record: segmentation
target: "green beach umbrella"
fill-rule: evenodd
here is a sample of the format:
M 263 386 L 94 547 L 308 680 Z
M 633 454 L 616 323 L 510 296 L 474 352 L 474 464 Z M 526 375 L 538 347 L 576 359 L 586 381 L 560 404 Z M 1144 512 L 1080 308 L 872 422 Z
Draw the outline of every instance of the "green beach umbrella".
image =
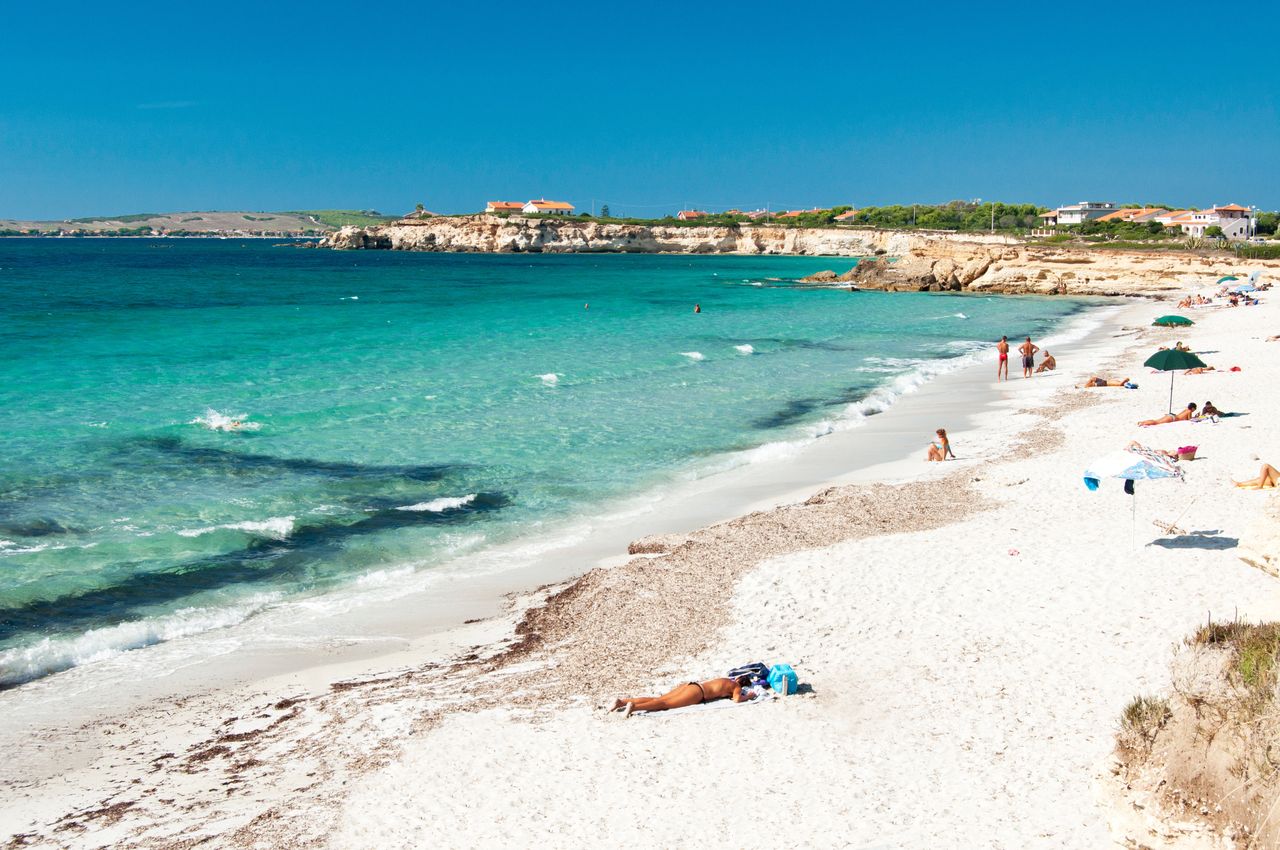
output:
M 1158 318 L 1152 322 L 1153 326 L 1163 326 L 1167 327 L 1184 326 L 1190 326 L 1194 324 L 1193 321 L 1185 317 L 1174 315 L 1166 315 Z
M 1231 275 L 1222 277 L 1218 280 L 1218 284 L 1230 281 L 1235 281 L 1239 279 L 1238 277 Z
M 1175 349 L 1159 350 L 1146 360 L 1144 366 L 1171 373 L 1169 412 L 1172 413 L 1173 388 L 1174 375 L 1177 371 L 1206 366 L 1204 362 L 1192 352 Z

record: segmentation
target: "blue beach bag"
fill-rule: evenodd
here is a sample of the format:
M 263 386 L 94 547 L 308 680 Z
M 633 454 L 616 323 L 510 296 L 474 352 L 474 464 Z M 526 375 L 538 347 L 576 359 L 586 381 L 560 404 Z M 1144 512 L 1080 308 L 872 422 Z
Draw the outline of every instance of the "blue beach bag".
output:
M 798 678 L 792 667 L 787 664 L 776 664 L 770 668 L 768 676 L 768 683 L 771 689 L 780 694 L 785 695 L 794 694 L 798 687 Z

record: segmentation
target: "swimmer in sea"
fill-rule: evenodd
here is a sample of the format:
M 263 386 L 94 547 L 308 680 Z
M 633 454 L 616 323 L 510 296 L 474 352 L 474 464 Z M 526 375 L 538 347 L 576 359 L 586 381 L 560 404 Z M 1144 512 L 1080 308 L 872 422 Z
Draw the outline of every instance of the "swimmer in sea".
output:
M 1003 373 L 1003 380 L 1008 380 L 1008 366 L 1009 346 L 1007 336 L 1003 336 L 997 346 L 998 355 L 997 378 L 998 382 L 1001 378 Z
M 695 304 L 694 313 L 697 314 L 702 312 L 701 309 L 700 304 Z

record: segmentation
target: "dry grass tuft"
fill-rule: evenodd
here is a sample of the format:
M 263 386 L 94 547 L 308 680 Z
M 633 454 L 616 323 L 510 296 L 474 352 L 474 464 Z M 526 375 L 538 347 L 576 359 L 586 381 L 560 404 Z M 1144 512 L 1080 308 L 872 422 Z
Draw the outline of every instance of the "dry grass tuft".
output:
M 1280 653 L 1280 623 L 1271 622 L 1254 624 L 1240 621 L 1221 623 L 1208 622 L 1187 639 L 1187 644 L 1214 646 L 1231 652 L 1232 662 L 1229 668 L 1230 682 L 1240 690 L 1240 707 L 1246 715 L 1258 714 L 1274 699 L 1277 683 L 1277 657 Z
M 1144 754 L 1150 750 L 1159 732 L 1171 717 L 1172 713 L 1168 700 L 1158 697 L 1138 695 L 1126 706 L 1121 715 L 1120 731 L 1117 737 L 1117 744 L 1123 755 Z

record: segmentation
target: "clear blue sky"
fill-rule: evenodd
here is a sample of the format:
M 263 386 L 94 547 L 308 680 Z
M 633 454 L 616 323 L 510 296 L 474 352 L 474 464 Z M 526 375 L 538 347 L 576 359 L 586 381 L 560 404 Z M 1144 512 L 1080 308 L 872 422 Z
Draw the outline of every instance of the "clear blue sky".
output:
M 417 3 L 114 3 L 6 4 L 0 27 L 0 217 L 40 218 L 195 209 L 375 208 L 397 214 L 420 202 L 441 213 L 477 210 L 488 199 L 566 198 L 583 210 L 607 201 L 615 214 L 665 214 L 685 204 L 707 207 L 907 203 L 978 197 L 1053 204 L 1088 199 L 1201 205 L 1228 201 L 1280 208 L 1280 76 L 1275 61 L 1280 15 L 1275 4 L 1141 3 L 644 3 Z

